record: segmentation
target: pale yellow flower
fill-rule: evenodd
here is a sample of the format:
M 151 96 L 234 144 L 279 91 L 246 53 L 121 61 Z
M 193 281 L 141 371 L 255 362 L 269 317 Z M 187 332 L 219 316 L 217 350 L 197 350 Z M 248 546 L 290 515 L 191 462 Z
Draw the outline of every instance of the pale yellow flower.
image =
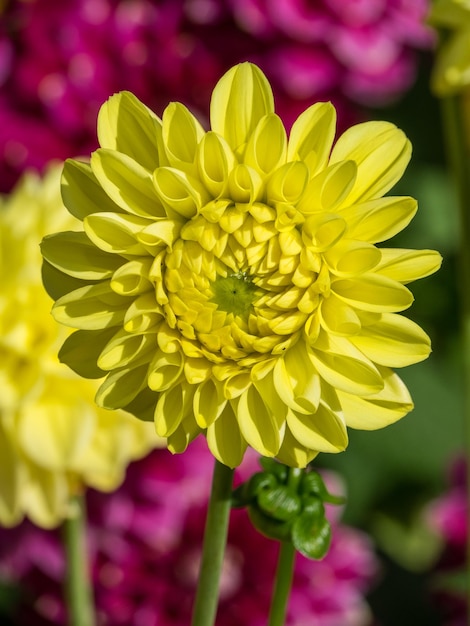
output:
M 439 96 L 447 96 L 457 93 L 470 85 L 470 0 L 438 0 L 432 4 L 429 19 L 430 24 L 440 29 L 441 33 L 442 44 L 438 50 L 431 78 L 431 85 L 434 92 Z
M 44 235 L 55 230 L 73 227 L 81 224 L 65 210 L 60 197 L 60 166 L 52 167 L 43 180 L 34 174 L 27 174 L 9 197 L 2 198 L 0 209 L 0 275 L 2 287 L 0 297 L 0 523 L 7 526 L 15 525 L 26 515 L 36 524 L 46 527 L 57 525 L 67 516 L 70 496 L 85 484 L 106 491 L 116 488 L 122 480 L 125 469 L 130 460 L 143 456 L 158 442 L 153 427 L 121 411 L 111 412 L 98 408 L 94 402 L 97 384 L 80 377 L 59 362 L 57 352 L 69 332 L 57 324 L 50 314 L 51 302 L 42 285 L 39 243 Z
M 405 385 L 391 368 L 405 366 L 428 357 L 430 340 L 417 324 L 398 314 L 410 306 L 414 297 L 404 284 L 434 272 L 442 262 L 437 252 L 375 247 L 404 228 L 416 213 L 416 201 L 408 197 L 382 197 L 401 176 L 411 155 L 411 144 L 400 130 L 385 121 L 360 124 L 343 133 L 334 146 L 335 111 L 331 103 L 316 103 L 297 118 L 289 137 L 274 110 L 272 91 L 263 73 L 249 62 L 230 69 L 214 88 L 211 104 L 211 131 L 207 132 L 183 104 L 169 103 L 161 120 L 127 91 L 114 95 L 101 109 L 97 125 L 101 148 L 93 153 L 90 164 L 69 160 L 64 168 L 63 198 L 71 213 L 83 220 L 85 233 L 63 232 L 44 240 L 45 283 L 57 299 L 52 312 L 58 322 L 79 329 L 64 345 L 60 358 L 85 375 L 106 377 L 96 397 L 104 408 L 125 408 L 140 417 L 155 420 L 157 434 L 168 439 L 168 449 L 179 453 L 202 431 L 214 456 L 231 467 L 239 464 L 247 446 L 292 466 L 304 466 L 319 452 L 339 452 L 347 447 L 347 428 L 378 429 L 404 416 L 413 406 Z

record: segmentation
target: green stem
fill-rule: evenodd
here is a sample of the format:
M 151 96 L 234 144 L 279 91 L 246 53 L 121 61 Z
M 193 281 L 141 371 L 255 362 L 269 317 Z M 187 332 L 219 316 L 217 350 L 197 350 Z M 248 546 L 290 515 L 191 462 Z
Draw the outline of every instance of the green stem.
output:
M 464 402 L 464 423 L 467 459 L 470 459 L 470 92 L 464 91 L 460 96 L 445 98 L 442 102 L 442 115 L 447 152 L 447 158 L 457 187 L 460 212 L 459 284 L 460 319 L 461 323 L 462 370 Z M 467 483 L 470 491 L 470 462 L 467 462 Z M 468 547 L 468 562 L 470 565 L 470 541 Z M 470 598 L 470 576 L 468 592 Z M 468 525 L 470 531 L 470 511 Z
M 225 550 L 230 512 L 233 476 L 234 470 L 222 464 L 216 460 L 214 468 L 211 493 L 206 521 L 201 567 L 192 620 L 192 626 L 213 626 L 217 610 L 220 578 Z
M 290 541 L 283 541 L 281 543 L 271 603 L 268 626 L 283 626 L 285 622 L 289 597 L 293 578 L 296 551 L 293 545 Z M 288 487 L 295 492 L 305 470 L 297 468 L 289 468 Z
M 65 583 L 65 592 L 69 614 L 69 626 L 93 626 L 95 622 L 94 612 L 88 565 L 86 541 L 86 514 L 83 496 L 76 496 L 72 499 L 73 511 L 73 516 L 67 519 L 63 525 L 63 539 L 66 557 L 66 563 L 67 567 Z
M 271 626 L 284 626 L 288 602 L 292 583 L 296 551 L 293 545 L 289 540 L 281 542 L 275 581 L 268 625 Z

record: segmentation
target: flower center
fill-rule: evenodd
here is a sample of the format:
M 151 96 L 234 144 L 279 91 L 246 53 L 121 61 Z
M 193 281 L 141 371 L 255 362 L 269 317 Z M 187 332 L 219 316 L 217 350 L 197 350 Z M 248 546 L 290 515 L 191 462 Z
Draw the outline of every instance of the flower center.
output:
M 217 304 L 219 308 L 226 312 L 245 318 L 247 317 L 252 307 L 252 304 L 256 296 L 257 289 L 248 276 L 246 272 L 239 272 L 226 277 L 220 277 L 211 284 L 213 295 L 212 301 Z

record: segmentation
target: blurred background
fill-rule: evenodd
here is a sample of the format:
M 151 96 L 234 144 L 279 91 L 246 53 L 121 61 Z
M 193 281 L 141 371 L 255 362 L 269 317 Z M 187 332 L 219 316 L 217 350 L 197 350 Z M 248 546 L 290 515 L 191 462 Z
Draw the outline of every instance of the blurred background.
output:
M 5 0 L 0 3 L 0 190 L 6 200 L 25 171 L 43 172 L 49 161 L 89 154 L 96 146 L 96 115 L 101 104 L 114 92 L 128 88 L 159 115 L 170 100 L 183 101 L 202 121 L 207 120 L 210 93 L 221 74 L 238 61 L 251 60 L 264 70 L 274 88 L 276 109 L 288 127 L 301 111 L 316 101 L 331 100 L 338 109 L 338 130 L 367 119 L 388 120 L 403 129 L 413 143 L 413 159 L 393 194 L 417 197 L 420 209 L 412 224 L 390 245 L 439 250 L 445 259 L 438 274 L 413 284 L 414 302 L 409 314 L 432 338 L 433 352 L 429 360 L 400 372 L 415 401 L 415 410 L 397 424 L 377 432 L 351 432 L 348 451 L 336 456 L 320 455 L 315 462 L 348 497 L 341 519 L 335 519 L 333 549 L 323 564 L 298 564 L 288 624 L 294 626 L 433 626 L 466 624 L 463 579 L 466 513 L 461 361 L 459 334 L 458 271 L 459 224 L 456 191 L 447 167 L 439 101 L 432 95 L 429 86 L 437 35 L 425 22 L 430 3 L 423 0 L 55 0 Z M 193 588 L 211 461 L 198 443 L 179 459 L 159 450 L 130 465 L 124 485 L 112 495 L 89 490 L 90 545 L 101 624 L 147 626 L 188 624 L 187 609 Z M 27 521 L 0 534 L 0 622 L 7 624 L 65 624 L 59 589 L 64 566 L 57 531 L 42 531 Z M 271 582 L 268 565 L 275 557 L 275 546 L 251 536 L 246 518 L 238 511 L 232 522 L 219 622 L 220 626 L 261 624 Z M 264 556 L 253 559 L 254 544 Z M 256 572 L 263 561 L 268 572 Z

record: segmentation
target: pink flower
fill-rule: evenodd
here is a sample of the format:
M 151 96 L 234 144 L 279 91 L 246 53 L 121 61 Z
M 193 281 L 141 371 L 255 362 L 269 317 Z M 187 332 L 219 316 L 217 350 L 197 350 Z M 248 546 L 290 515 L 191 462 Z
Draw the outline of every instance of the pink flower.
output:
M 126 482 L 111 496 L 91 491 L 88 496 L 89 524 L 89 541 L 97 609 L 100 626 L 186 626 L 189 622 L 200 560 L 207 501 L 212 470 L 212 459 L 204 443 L 193 443 L 185 455 L 172 456 L 165 450 L 156 451 L 143 460 L 129 466 Z M 330 551 L 322 561 L 310 561 L 298 554 L 287 625 L 298 626 L 314 623 L 319 626 L 364 626 L 369 623 L 370 613 L 364 598 L 376 575 L 378 566 L 369 537 L 333 519 L 333 539 Z M 265 626 L 277 558 L 278 544 L 255 532 L 244 510 L 233 510 L 221 584 L 221 597 L 217 625 L 222 626 Z M 61 600 L 61 582 L 64 572 L 64 563 L 57 535 L 43 531 L 27 523 L 16 529 L 2 532 L 0 570 L 4 578 L 21 583 L 25 591 L 24 600 L 13 619 L 15 624 L 65 624 L 65 610 Z M 236 475 L 238 482 L 259 470 L 256 457 L 250 454 Z M 334 476 L 327 478 L 331 488 L 331 480 L 338 482 Z
M 210 93 L 217 79 L 231 66 L 245 59 L 257 63 L 267 75 L 275 90 L 278 110 L 288 125 L 309 105 L 318 100 L 332 100 L 338 109 L 341 128 L 348 126 L 364 117 L 362 107 L 385 103 L 407 90 L 414 78 L 416 49 L 429 47 L 433 41 L 430 32 L 423 24 L 428 0 L 317 0 L 172 0 L 10 0 L 0 17 L 0 191 L 8 191 L 26 166 L 40 169 L 50 160 L 87 154 L 96 147 L 96 115 L 101 104 L 114 92 L 128 89 L 159 114 L 170 100 L 183 101 L 203 117 L 207 114 Z

